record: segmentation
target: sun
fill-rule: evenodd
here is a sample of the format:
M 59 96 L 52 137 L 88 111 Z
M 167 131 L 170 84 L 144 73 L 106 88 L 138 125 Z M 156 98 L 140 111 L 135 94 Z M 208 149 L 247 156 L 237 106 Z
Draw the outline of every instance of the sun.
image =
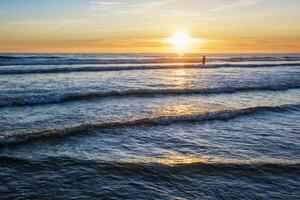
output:
M 168 43 L 169 43 L 174 47 L 176 52 L 180 54 L 186 53 L 186 52 L 190 50 L 190 46 L 195 43 L 195 40 L 187 33 L 183 31 L 182 31 L 174 34 L 171 38 L 167 39 Z

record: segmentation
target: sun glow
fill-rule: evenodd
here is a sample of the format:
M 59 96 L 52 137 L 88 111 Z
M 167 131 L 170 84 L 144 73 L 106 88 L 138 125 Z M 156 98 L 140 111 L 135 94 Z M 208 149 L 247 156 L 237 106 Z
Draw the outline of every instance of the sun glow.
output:
M 183 54 L 188 52 L 192 50 L 194 44 L 197 44 L 199 41 L 199 39 L 193 38 L 187 33 L 183 31 L 182 31 L 174 34 L 171 38 L 167 39 L 168 43 L 171 44 L 175 51 L 176 52 L 179 54 Z

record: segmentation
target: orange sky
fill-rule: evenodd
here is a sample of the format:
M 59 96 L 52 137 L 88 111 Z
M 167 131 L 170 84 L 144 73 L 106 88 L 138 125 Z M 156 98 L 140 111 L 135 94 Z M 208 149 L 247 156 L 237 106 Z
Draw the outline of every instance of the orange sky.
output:
M 53 53 L 162 53 L 177 52 L 170 44 L 165 43 L 163 39 L 132 39 L 110 39 L 95 41 L 33 41 L 7 42 L 1 43 L 0 52 L 17 52 L 32 53 L 36 52 Z M 200 44 L 196 44 L 186 53 L 269 53 L 300 52 L 300 39 L 251 39 L 229 38 L 224 39 L 209 39 Z

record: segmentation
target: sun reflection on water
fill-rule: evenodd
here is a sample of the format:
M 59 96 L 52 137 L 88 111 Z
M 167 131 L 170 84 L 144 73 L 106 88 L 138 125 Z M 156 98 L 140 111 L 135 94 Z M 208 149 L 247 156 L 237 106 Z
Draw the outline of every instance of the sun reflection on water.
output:
M 123 161 L 124 163 L 147 164 L 159 164 L 169 166 L 187 165 L 192 164 L 216 164 L 227 165 L 242 164 L 246 165 L 257 164 L 298 164 L 300 160 L 291 160 L 271 158 L 246 159 L 236 159 L 232 158 L 214 157 L 208 156 L 202 155 L 204 156 L 188 155 L 183 155 L 174 151 L 169 152 L 165 153 L 159 157 L 140 157 L 132 159 L 124 160 Z
M 177 116 L 190 115 L 194 113 L 193 108 L 194 107 L 190 104 L 184 102 L 180 104 L 177 103 L 171 104 L 160 110 L 160 115 L 165 116 Z M 198 110 L 197 113 L 199 112 Z
M 156 163 L 166 165 L 172 165 L 186 164 L 199 163 L 207 163 L 209 160 L 207 158 L 203 158 L 190 156 L 179 155 L 179 154 L 174 153 L 169 155 L 167 155 L 169 156 L 164 158 L 158 159 L 156 159 Z
M 191 156 L 185 155 L 180 155 L 179 153 L 172 151 L 170 152 L 168 152 L 159 157 L 141 157 L 134 159 L 127 160 L 124 162 L 131 163 L 141 163 L 150 164 L 150 163 L 166 165 L 171 166 L 183 164 L 203 163 L 208 163 L 210 159 L 208 158 L 202 157 L 204 158 Z
M 185 69 L 177 69 L 175 66 L 173 70 L 169 70 L 170 75 L 165 77 L 165 82 L 173 86 L 174 88 L 172 89 L 182 89 L 187 88 L 188 85 L 190 85 L 190 80 L 189 76 L 190 76 L 189 72 Z

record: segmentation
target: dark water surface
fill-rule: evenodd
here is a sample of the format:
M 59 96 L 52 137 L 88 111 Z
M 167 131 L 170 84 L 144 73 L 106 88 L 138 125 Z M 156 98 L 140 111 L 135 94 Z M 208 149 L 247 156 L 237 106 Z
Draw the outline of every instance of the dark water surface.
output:
M 0 199 L 300 199 L 300 54 L 207 54 L 208 62 L 206 66 L 200 65 L 201 55 L 188 55 L 181 57 L 165 54 L 0 54 Z

